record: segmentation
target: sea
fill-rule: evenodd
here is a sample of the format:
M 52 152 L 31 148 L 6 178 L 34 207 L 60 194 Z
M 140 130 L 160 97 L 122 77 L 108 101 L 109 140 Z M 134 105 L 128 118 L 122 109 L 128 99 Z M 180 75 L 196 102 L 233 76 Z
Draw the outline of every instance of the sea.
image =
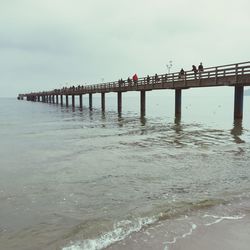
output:
M 100 94 L 94 94 L 92 111 L 88 107 L 88 96 L 83 96 L 83 109 L 78 108 L 78 101 L 76 97 L 76 107 L 21 100 L 14 98 L 0 98 L 0 250 L 87 250 L 110 249 L 169 249 L 180 239 L 188 236 L 201 225 L 211 226 L 224 220 L 233 220 L 242 219 L 249 212 L 250 188 L 250 96 L 244 96 L 243 120 L 233 120 L 234 100 L 234 88 L 226 87 L 191 89 L 182 91 L 182 117 L 175 117 L 174 112 L 175 95 L 173 90 L 150 91 L 146 93 L 146 115 L 142 117 L 140 113 L 140 99 L 139 92 L 131 92 L 123 93 L 123 105 L 121 114 L 117 114 L 117 97 L 115 93 L 106 94 L 106 109 L 102 113 Z

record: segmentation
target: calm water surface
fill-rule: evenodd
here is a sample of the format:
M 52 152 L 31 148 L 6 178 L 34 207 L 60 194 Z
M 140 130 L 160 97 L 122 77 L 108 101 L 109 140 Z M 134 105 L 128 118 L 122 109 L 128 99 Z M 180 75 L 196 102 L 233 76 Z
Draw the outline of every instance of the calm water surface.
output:
M 167 93 L 153 92 L 147 93 L 147 117 L 141 118 L 139 114 L 139 93 L 124 94 L 122 115 L 118 116 L 116 109 L 116 96 L 107 94 L 106 113 L 100 112 L 100 97 L 94 97 L 94 108 L 91 112 L 87 107 L 87 100 L 85 96 L 83 110 L 62 107 L 57 105 L 19 101 L 12 99 L 0 99 L 0 231 L 0 249 L 10 250 L 49 249 L 77 250 L 84 249 L 102 249 L 140 230 L 146 226 L 167 219 L 177 217 L 197 208 L 229 202 L 238 197 L 249 197 L 250 191 L 250 97 L 244 97 L 244 121 L 233 121 L 233 90 L 226 89 L 225 93 L 221 94 L 216 90 L 210 90 L 202 95 L 196 90 L 183 93 L 182 119 L 174 119 L 174 96 L 172 92 Z

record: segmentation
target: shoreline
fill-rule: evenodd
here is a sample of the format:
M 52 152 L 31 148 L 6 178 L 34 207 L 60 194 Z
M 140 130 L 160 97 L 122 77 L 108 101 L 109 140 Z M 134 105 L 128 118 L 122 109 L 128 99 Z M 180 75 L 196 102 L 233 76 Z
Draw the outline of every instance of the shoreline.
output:
M 238 249 L 241 250 L 248 250 L 250 243 L 250 215 L 248 214 L 241 219 L 233 220 L 228 220 L 226 219 L 216 224 L 209 226 L 203 226 L 199 227 L 188 237 L 177 240 L 175 244 L 169 245 L 167 249 L 170 250 L 184 250 L 182 249 L 191 250 L 212 250 L 210 249 L 219 250 L 223 249 L 232 250 Z
M 162 233 L 162 227 L 158 227 L 159 230 L 149 230 L 140 233 L 136 233 L 128 238 L 112 245 L 104 249 L 107 250 L 152 250 L 150 249 L 159 250 L 220 250 L 224 249 L 231 250 L 248 250 L 250 243 L 250 216 L 249 214 L 240 219 L 227 219 L 223 220 L 218 223 L 208 226 L 204 225 L 200 225 L 190 230 L 186 231 L 186 233 L 181 236 L 168 241 L 164 241 L 164 237 L 167 235 L 165 230 L 165 234 Z
M 237 249 L 242 250 L 248 250 L 250 243 L 250 212 L 249 208 L 250 203 L 249 198 L 240 202 L 239 200 L 233 204 L 216 206 L 208 209 L 196 211 L 196 212 L 189 215 L 184 215 L 181 217 L 173 219 L 168 219 L 146 227 L 141 230 L 130 235 L 125 239 L 117 242 L 104 249 L 109 250 L 182 250 L 223 250 L 221 249 L 233 250 Z

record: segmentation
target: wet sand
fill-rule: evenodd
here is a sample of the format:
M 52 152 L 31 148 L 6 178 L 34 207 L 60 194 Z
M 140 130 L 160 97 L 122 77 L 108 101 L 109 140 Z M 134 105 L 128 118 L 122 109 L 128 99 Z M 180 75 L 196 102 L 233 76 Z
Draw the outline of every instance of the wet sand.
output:
M 162 224 L 150 227 L 140 232 L 135 233 L 127 238 L 108 247 L 107 249 L 111 250 L 152 250 L 150 249 L 159 250 L 212 250 L 250 250 L 250 213 L 242 218 L 236 219 L 225 219 L 220 222 L 208 226 L 203 224 L 199 224 L 199 220 L 197 220 L 193 227 L 188 228 L 186 222 L 186 226 L 183 226 L 183 221 L 180 220 L 180 224 L 175 224 L 175 230 L 169 220 Z M 184 233 L 176 237 L 170 235 L 176 230 L 180 230 Z M 193 217 L 192 221 L 198 219 Z
M 184 250 L 182 249 L 189 250 L 223 250 L 223 249 L 230 250 L 250 250 L 250 216 L 248 215 L 242 219 L 236 220 L 225 220 L 219 223 L 209 226 L 205 226 L 198 228 L 194 231 L 192 235 L 183 239 L 179 239 L 175 244 L 169 245 L 168 249 L 171 250 Z

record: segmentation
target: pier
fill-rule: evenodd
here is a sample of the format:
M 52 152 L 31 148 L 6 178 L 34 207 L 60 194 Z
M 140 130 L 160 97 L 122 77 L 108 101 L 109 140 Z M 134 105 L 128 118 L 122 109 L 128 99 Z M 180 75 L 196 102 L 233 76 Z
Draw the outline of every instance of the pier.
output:
M 222 86 L 229 86 L 234 87 L 234 109 L 233 114 L 235 119 L 242 119 L 243 115 L 243 108 L 244 86 L 250 86 L 250 61 L 240 63 L 218 66 L 205 68 L 201 71 L 196 73 L 192 71 L 185 71 L 183 75 L 179 75 L 179 72 L 175 73 L 163 74 L 156 76 L 150 76 L 150 80 L 146 77 L 139 78 L 137 82 L 129 81 L 118 81 L 82 86 L 76 86 L 68 88 L 56 89 L 50 91 L 34 92 L 18 95 L 18 99 L 22 100 L 25 99 L 29 101 L 60 104 L 64 106 L 63 97 L 65 95 L 65 104 L 67 108 L 69 105 L 69 95 L 72 101 L 71 106 L 75 108 L 75 97 L 79 98 L 79 107 L 82 108 L 83 104 L 82 100 L 84 95 L 89 97 L 89 108 L 92 109 L 92 94 L 100 94 L 101 100 L 101 107 L 102 111 L 105 111 L 105 94 L 113 92 L 117 93 L 117 108 L 119 115 L 122 111 L 122 94 L 131 91 L 140 91 L 140 112 L 143 117 L 146 113 L 146 95 L 147 91 L 160 90 L 175 90 L 175 116 L 181 116 L 182 91 L 186 89 L 195 88 L 200 88 Z

